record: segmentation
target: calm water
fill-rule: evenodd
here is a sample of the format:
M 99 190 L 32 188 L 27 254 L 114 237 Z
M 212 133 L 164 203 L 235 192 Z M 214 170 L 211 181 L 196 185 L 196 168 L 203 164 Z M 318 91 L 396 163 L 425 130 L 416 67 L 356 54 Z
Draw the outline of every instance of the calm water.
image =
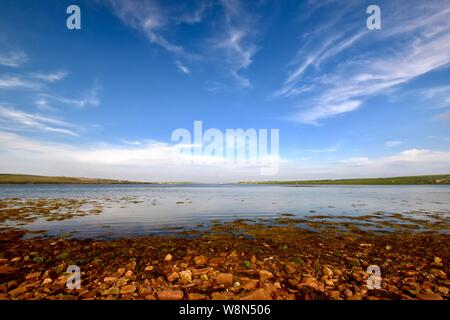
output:
M 288 186 L 222 185 L 76 185 L 0 185 L 0 198 L 84 198 L 101 200 L 105 207 L 101 214 L 75 218 L 67 220 L 50 222 L 40 219 L 25 227 L 31 230 L 46 230 L 48 235 L 66 234 L 72 231 L 76 237 L 113 237 L 131 235 L 141 235 L 168 232 L 168 228 L 181 226 L 190 228 L 202 223 L 206 225 L 216 220 L 232 220 L 237 218 L 262 219 L 273 219 L 284 213 L 290 213 L 301 218 L 310 215 L 361 215 L 375 212 L 408 213 L 419 211 L 436 212 L 442 214 L 450 214 L 450 186 L 310 186 L 294 187 Z M 113 201 L 124 198 L 131 198 L 138 203 Z

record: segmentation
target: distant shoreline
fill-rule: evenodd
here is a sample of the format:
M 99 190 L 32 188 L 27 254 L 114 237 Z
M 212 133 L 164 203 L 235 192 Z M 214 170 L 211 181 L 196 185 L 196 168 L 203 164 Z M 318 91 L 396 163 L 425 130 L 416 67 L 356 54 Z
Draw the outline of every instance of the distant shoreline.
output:
M 104 179 L 90 178 L 76 177 L 54 176 L 27 175 L 25 174 L 0 174 L 0 184 L 44 184 L 100 184 L 104 185 L 121 184 L 147 184 L 151 185 L 168 184 L 191 184 L 191 182 L 156 182 L 134 181 L 126 180 Z
M 450 185 L 450 174 L 443 174 L 441 175 L 433 175 L 411 176 L 388 177 L 384 178 L 369 178 L 347 179 L 337 179 L 315 180 L 302 180 L 280 181 L 243 182 L 239 182 L 239 184 L 275 185 Z
M 450 174 L 443 174 L 439 175 L 403 176 L 394 177 L 374 178 L 338 179 L 310 180 L 269 181 L 243 181 L 235 183 L 217 183 L 227 185 L 289 185 L 293 186 L 310 185 L 450 185 Z M 9 184 L 13 185 L 24 184 L 81 184 L 86 185 L 91 184 L 112 185 L 119 184 L 123 185 L 130 184 L 157 185 L 164 185 L 201 184 L 193 182 L 162 182 L 140 181 L 122 180 L 78 177 L 52 176 L 47 176 L 20 174 L 0 174 L 0 184 Z

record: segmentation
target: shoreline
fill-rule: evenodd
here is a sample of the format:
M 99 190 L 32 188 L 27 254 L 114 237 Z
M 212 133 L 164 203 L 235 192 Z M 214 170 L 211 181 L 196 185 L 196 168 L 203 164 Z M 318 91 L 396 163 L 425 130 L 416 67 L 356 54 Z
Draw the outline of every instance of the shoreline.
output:
M 138 181 L 113 179 L 78 177 L 54 176 L 47 176 L 23 174 L 0 173 L 0 185 L 18 185 L 22 184 L 26 185 L 55 184 L 76 184 L 83 185 L 87 184 L 102 185 L 125 185 L 132 184 L 155 185 L 174 185 L 187 184 L 192 185 L 213 184 L 258 185 L 353 185 L 359 185 L 363 186 L 374 185 L 450 185 L 450 174 L 432 174 L 426 175 L 404 176 L 370 178 L 356 178 L 299 180 L 260 181 L 246 181 L 222 183 L 203 183 L 188 181 Z

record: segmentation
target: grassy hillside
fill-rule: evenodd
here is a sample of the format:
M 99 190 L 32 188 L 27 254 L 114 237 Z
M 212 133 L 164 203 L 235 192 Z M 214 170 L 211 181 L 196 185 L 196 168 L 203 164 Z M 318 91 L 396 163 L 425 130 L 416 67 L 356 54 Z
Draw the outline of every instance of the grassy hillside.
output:
M 411 185 L 434 184 L 450 184 L 450 173 L 445 175 L 437 175 L 415 176 L 390 177 L 384 178 L 364 178 L 358 179 L 314 180 L 305 180 L 283 181 L 275 181 L 253 182 L 239 182 L 242 184 L 252 184 L 250 183 L 259 184 L 294 184 L 319 185 Z
M 69 177 L 55 177 L 34 175 L 16 174 L 0 174 L 0 184 L 122 184 L 139 183 L 143 182 L 136 182 L 124 180 L 102 179 L 85 178 Z

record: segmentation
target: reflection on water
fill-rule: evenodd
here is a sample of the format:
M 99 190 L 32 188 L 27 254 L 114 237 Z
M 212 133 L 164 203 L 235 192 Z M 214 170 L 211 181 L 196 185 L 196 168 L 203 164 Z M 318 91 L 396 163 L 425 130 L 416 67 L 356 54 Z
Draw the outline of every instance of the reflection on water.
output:
M 47 221 L 39 219 L 25 227 L 31 230 L 47 230 L 50 236 L 72 232 L 78 237 L 108 237 L 165 233 L 175 227 L 194 227 L 200 224 L 207 225 L 216 220 L 255 219 L 273 219 L 288 212 L 295 218 L 321 215 L 336 216 L 357 216 L 377 212 L 414 214 L 419 218 L 434 213 L 449 216 L 450 186 L 310 186 L 294 187 L 290 186 L 252 185 L 0 185 L 0 198 L 71 198 L 94 199 L 102 202 L 104 207 L 102 214 L 84 216 L 62 221 Z

